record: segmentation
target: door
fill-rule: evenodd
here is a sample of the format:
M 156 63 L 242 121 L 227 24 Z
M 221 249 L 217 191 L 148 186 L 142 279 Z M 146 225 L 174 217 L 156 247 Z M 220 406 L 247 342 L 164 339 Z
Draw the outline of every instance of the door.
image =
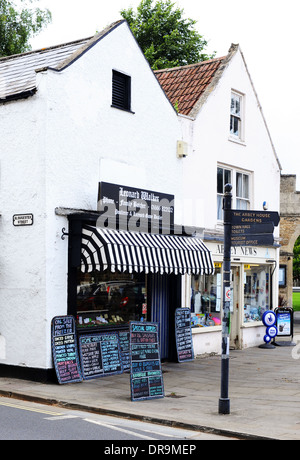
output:
M 231 317 L 230 343 L 231 349 L 241 349 L 240 337 L 240 311 L 241 307 L 240 300 L 240 273 L 241 271 L 240 266 L 231 266 L 231 282 L 230 286 L 231 290 L 231 303 L 230 307 Z

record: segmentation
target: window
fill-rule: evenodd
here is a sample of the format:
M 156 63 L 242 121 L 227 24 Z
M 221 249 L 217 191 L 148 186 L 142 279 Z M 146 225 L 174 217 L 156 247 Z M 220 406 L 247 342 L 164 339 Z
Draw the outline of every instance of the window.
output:
M 238 172 L 236 174 L 236 209 L 241 209 L 245 210 L 249 209 L 249 175 Z
M 238 139 L 242 140 L 242 96 L 232 91 L 231 96 L 230 118 L 230 134 Z
M 244 315 L 243 319 L 244 323 L 255 322 L 261 321 L 263 313 L 270 308 L 270 266 L 266 265 L 254 265 L 244 266 Z
M 223 220 L 223 199 L 224 189 L 225 185 L 229 183 L 231 184 L 231 170 L 219 167 L 217 169 L 217 219 L 219 220 Z
M 146 283 L 145 274 L 114 273 L 107 271 L 103 272 L 93 271 L 95 272 L 83 273 L 78 270 L 77 299 L 77 328 L 88 328 L 126 325 L 132 320 L 137 320 L 146 319 L 147 315 L 147 308 Z
M 113 70 L 112 81 L 112 106 L 120 109 L 130 111 L 131 109 L 131 77 L 121 73 Z
M 222 285 L 221 267 L 215 267 L 215 271 L 214 275 L 209 275 L 193 276 L 191 288 L 192 288 L 191 302 L 192 324 L 193 327 L 213 326 L 217 326 L 221 325 L 221 307 Z
M 241 171 L 234 168 L 230 169 L 225 166 L 217 166 L 217 218 L 219 221 L 223 221 L 223 204 L 224 188 L 227 183 L 230 183 L 232 186 L 232 208 L 245 210 L 250 209 L 250 205 L 251 199 L 250 195 L 251 185 L 251 174 L 244 171 Z

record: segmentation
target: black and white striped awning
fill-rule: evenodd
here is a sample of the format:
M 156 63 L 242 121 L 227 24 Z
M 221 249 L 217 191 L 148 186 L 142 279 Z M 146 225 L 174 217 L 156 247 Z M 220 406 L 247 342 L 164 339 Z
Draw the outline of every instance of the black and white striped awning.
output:
M 108 269 L 113 272 L 117 271 L 124 272 L 131 272 L 189 274 L 212 274 L 214 271 L 214 265 L 212 261 L 211 254 L 209 250 L 200 238 L 192 237 L 186 237 L 134 232 L 118 231 L 105 228 L 100 228 L 84 225 L 82 231 L 81 268 L 82 272 L 88 272 L 96 270 L 100 271 L 104 271 Z

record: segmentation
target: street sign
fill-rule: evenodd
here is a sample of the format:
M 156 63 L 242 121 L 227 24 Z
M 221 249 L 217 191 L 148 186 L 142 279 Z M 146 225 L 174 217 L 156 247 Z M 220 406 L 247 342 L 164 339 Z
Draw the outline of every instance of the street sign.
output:
M 235 226 L 235 225 L 254 224 L 261 224 L 273 222 L 274 226 L 278 226 L 280 219 L 280 215 L 276 212 L 263 211 L 243 210 L 230 210 L 231 218 L 231 224 Z
M 274 243 L 274 238 L 272 233 L 266 233 L 264 234 L 237 234 L 239 235 L 232 234 L 231 239 L 231 245 L 234 246 L 272 246 Z
M 269 223 L 255 224 L 248 224 L 236 225 L 232 225 L 232 235 L 256 234 L 258 234 L 273 233 L 274 229 L 274 223 L 272 222 L 267 222 Z

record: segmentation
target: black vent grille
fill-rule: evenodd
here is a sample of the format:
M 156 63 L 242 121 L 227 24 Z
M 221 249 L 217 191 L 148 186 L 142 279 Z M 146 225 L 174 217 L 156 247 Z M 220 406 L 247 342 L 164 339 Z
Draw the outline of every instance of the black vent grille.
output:
M 113 71 L 112 88 L 112 104 L 114 107 L 126 110 L 130 110 L 130 82 L 131 78 L 126 75 L 116 71 Z

